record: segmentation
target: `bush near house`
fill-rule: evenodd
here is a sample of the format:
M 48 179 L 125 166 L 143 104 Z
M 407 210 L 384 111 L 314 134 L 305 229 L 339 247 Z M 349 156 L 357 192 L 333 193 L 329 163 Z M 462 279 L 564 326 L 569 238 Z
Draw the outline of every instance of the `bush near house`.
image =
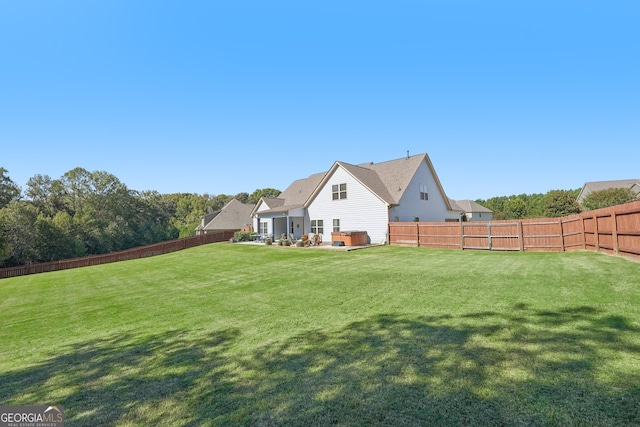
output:
M 234 235 L 233 240 L 237 242 L 251 241 L 255 240 L 255 238 L 257 234 L 256 232 L 248 231 L 239 231 L 234 233 Z

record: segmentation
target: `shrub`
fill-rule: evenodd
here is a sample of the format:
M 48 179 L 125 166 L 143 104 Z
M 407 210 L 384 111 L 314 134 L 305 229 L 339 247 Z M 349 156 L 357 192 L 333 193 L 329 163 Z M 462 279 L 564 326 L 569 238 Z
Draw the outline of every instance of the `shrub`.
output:
M 583 207 L 587 210 L 593 210 L 613 206 L 630 202 L 636 200 L 636 194 L 629 188 L 610 188 L 605 190 L 595 191 L 587 195 L 582 202 Z
M 234 235 L 233 239 L 238 242 L 247 241 L 251 241 L 255 240 L 255 236 L 258 234 L 256 232 L 244 231 L 239 231 L 234 233 Z

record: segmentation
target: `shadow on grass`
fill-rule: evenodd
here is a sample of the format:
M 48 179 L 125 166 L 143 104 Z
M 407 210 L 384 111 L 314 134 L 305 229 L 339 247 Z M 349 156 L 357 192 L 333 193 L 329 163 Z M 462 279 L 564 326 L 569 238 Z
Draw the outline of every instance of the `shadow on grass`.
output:
M 284 342 L 263 347 L 249 354 L 237 354 L 232 345 L 242 339 L 238 330 L 231 329 L 208 334 L 178 331 L 139 340 L 131 336 L 84 343 L 64 355 L 21 371 L 0 374 L 0 402 L 11 404 L 64 404 L 68 425 L 415 425 L 556 425 L 623 426 L 640 425 L 640 377 L 638 328 L 624 317 L 608 316 L 589 306 L 553 311 L 537 311 L 520 304 L 509 313 L 484 312 L 458 316 L 408 318 L 394 315 L 376 316 L 334 331 L 311 331 Z

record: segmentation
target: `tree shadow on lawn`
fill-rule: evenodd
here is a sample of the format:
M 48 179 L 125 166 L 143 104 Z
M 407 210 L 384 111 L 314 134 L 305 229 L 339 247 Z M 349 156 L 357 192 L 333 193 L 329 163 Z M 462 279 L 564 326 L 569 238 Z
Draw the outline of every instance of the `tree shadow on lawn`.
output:
M 555 312 L 535 310 L 520 304 L 509 313 L 481 312 L 456 317 L 450 316 L 409 318 L 396 315 L 379 315 L 334 331 L 310 331 L 281 343 L 270 344 L 250 354 L 237 354 L 231 347 L 242 338 L 239 330 L 230 329 L 201 335 L 181 330 L 139 340 L 129 336 L 85 343 L 38 366 L 0 375 L 0 402 L 11 404 L 63 404 L 69 425 L 322 425 L 508 425 L 594 425 L 609 426 L 640 425 L 640 366 L 634 365 L 640 352 L 638 327 L 623 317 L 608 316 L 592 307 L 569 308 Z

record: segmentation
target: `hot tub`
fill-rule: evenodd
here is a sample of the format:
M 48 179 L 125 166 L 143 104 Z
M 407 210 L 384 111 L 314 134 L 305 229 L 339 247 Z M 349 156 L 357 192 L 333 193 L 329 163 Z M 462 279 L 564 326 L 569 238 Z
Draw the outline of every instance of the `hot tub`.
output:
M 331 232 L 332 243 L 340 241 L 344 242 L 344 246 L 351 246 L 366 245 L 368 242 L 367 231 L 342 231 L 338 232 Z

